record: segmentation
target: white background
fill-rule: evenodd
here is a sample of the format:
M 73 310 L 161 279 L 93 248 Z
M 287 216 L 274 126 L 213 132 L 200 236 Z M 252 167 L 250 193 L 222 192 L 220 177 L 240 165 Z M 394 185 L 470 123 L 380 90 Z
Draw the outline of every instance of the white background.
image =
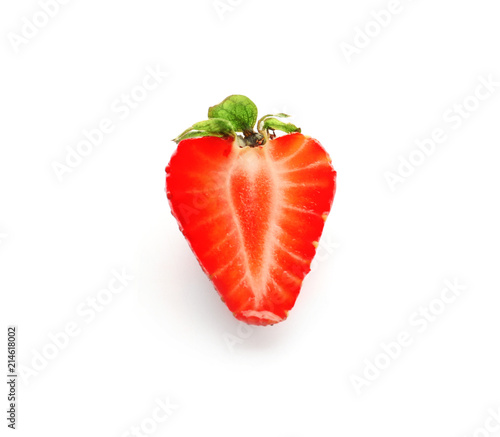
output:
M 288 1 L 243 0 L 218 13 L 211 0 L 181 1 L 71 0 L 33 36 L 15 50 L 11 33 L 22 35 L 23 17 L 29 20 L 42 8 L 33 0 L 19 0 L 1 3 L 0 134 L 0 274 L 2 330 L 9 324 L 18 325 L 18 363 L 33 372 L 19 381 L 18 436 L 123 436 L 135 426 L 157 426 L 154 435 L 188 436 L 212 434 L 222 436 L 337 436 L 436 437 L 500 435 L 480 428 L 500 406 L 499 304 L 500 212 L 498 206 L 500 182 L 500 90 L 498 86 L 458 128 L 442 115 L 474 94 L 482 78 L 500 80 L 500 33 L 498 0 L 460 1 L 401 0 L 400 13 L 348 62 L 340 43 L 353 44 L 357 26 L 363 30 L 377 11 L 388 8 L 388 1 Z M 306 280 L 291 317 L 280 325 L 246 329 L 230 314 L 201 270 L 172 218 L 164 190 L 164 169 L 176 145 L 170 140 L 193 123 L 205 119 L 207 108 L 231 94 L 246 94 L 259 106 L 260 114 L 287 111 L 303 132 L 318 139 L 330 153 L 339 176 L 337 194 L 324 232 L 322 257 Z M 54 169 L 83 138 L 82 131 L 96 128 L 102 118 L 111 118 L 116 129 L 60 181 Z M 399 157 L 408 158 L 417 140 L 427 138 L 440 127 L 449 137 L 392 191 L 384 173 L 398 171 Z M 147 68 L 168 70 L 168 77 L 122 121 L 111 105 L 143 82 Z M 408 331 L 413 340 L 374 380 L 356 391 L 352 375 L 364 378 L 365 367 L 383 352 L 382 343 L 393 342 L 401 331 Z M 467 289 L 421 332 L 410 321 L 416 311 L 439 298 L 445 282 L 456 280 Z M 106 287 L 115 269 L 135 276 L 90 322 L 81 313 L 82 306 Z M 49 334 L 61 333 L 69 322 L 77 325 L 79 333 L 54 352 Z M 157 397 L 176 405 L 163 423 L 150 424 Z M 48 351 L 54 355 L 33 371 L 33 358 Z M 2 359 L 6 362 L 6 334 Z

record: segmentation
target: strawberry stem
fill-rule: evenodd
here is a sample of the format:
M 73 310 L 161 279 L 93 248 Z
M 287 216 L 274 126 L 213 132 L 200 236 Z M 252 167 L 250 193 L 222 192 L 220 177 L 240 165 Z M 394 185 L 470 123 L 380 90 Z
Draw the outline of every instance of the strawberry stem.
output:
M 231 95 L 218 104 L 209 108 L 208 114 L 209 120 L 197 123 L 193 125 L 173 140 L 177 143 L 185 139 L 209 136 L 237 138 L 241 147 L 255 147 L 264 145 L 267 141 L 276 138 L 275 129 L 287 133 L 300 132 L 301 130 L 291 123 L 285 123 L 273 117 L 285 118 L 290 116 L 281 113 L 273 115 L 272 114 L 266 115 L 257 122 L 257 107 L 250 99 L 242 95 Z M 253 128 L 257 124 L 257 133 Z M 237 132 L 242 133 L 243 137 L 236 134 Z
M 266 141 L 264 136 L 260 133 L 251 131 L 249 134 L 243 134 L 245 135 L 243 139 L 244 145 L 244 147 L 255 147 L 259 146 L 264 145 Z

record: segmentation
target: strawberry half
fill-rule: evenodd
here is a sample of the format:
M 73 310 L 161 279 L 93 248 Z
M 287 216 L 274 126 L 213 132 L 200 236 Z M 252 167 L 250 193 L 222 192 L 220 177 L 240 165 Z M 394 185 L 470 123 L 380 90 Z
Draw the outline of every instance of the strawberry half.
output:
M 166 188 L 171 210 L 200 264 L 215 286 L 222 299 L 236 318 L 249 324 L 271 325 L 284 320 L 295 303 L 304 278 L 308 272 L 333 201 L 336 185 L 336 173 L 332 167 L 330 157 L 317 140 L 302 135 L 297 127 L 268 115 L 260 119 L 257 125 L 258 132 L 253 131 L 257 116 L 256 106 L 247 97 L 236 95 L 209 109 L 209 120 L 194 125 L 175 140 L 178 146 L 167 167 Z M 288 134 L 275 139 L 274 130 L 283 130 Z M 276 114 L 281 118 L 286 114 Z

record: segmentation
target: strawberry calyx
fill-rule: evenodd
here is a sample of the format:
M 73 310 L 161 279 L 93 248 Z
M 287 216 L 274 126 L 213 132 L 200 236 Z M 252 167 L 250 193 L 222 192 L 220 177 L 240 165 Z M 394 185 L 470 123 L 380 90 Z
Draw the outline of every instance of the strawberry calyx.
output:
M 209 108 L 208 113 L 209 119 L 201 122 L 196 123 L 176 137 L 173 141 L 177 143 L 185 139 L 211 136 L 225 138 L 232 138 L 238 141 L 239 147 L 255 147 L 264 145 L 268 140 L 276 137 L 275 130 L 287 133 L 301 132 L 301 129 L 290 123 L 286 123 L 281 121 L 276 118 L 286 118 L 290 116 L 282 113 L 266 115 L 257 121 L 257 107 L 248 97 L 241 95 L 231 95 L 225 99 L 220 103 Z M 244 135 L 237 135 L 238 132 Z M 256 125 L 257 131 L 254 130 Z

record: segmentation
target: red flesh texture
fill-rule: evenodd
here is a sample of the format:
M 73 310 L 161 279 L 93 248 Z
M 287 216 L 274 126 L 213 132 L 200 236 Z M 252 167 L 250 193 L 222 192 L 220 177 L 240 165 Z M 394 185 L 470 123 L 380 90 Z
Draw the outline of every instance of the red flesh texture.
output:
M 269 325 L 284 320 L 297 299 L 304 278 L 309 271 L 336 189 L 336 175 L 328 155 L 318 141 L 297 133 L 268 141 L 264 146 L 240 148 L 234 140 L 211 137 L 181 140 L 167 168 L 167 194 L 173 214 L 203 269 L 212 281 L 221 297 L 237 319 L 253 325 Z

